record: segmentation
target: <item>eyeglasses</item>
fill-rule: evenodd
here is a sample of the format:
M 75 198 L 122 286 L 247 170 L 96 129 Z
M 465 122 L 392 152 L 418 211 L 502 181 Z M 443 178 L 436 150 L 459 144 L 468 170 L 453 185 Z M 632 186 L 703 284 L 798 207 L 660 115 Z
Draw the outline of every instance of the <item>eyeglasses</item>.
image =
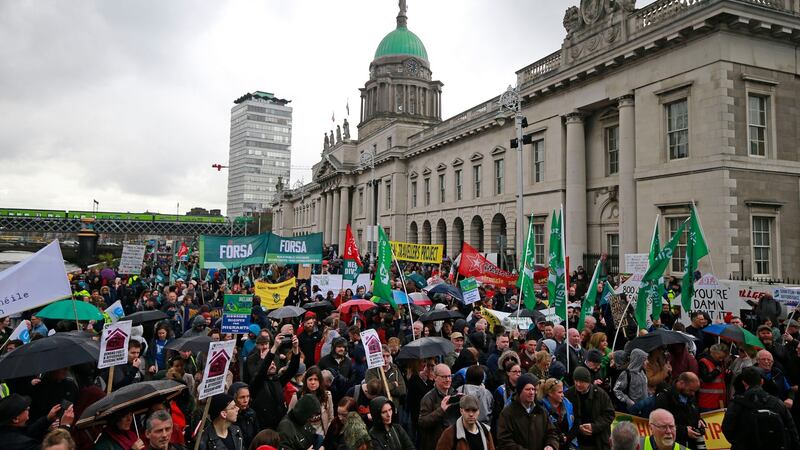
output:
M 659 424 L 651 423 L 651 426 L 661 430 L 668 431 L 676 431 L 676 425 L 663 424 Z

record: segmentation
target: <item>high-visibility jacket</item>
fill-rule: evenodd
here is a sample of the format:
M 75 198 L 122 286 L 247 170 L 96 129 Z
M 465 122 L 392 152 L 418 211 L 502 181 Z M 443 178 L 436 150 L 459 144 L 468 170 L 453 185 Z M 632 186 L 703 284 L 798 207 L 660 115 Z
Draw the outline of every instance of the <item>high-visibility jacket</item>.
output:
M 711 382 L 701 382 L 700 388 L 698 392 L 698 407 L 702 409 L 717 409 L 724 408 L 726 397 L 726 386 L 724 372 L 722 370 Z M 713 372 L 716 368 L 715 364 L 707 358 L 701 358 L 698 363 L 705 365 L 709 372 Z
M 656 450 L 657 447 L 652 436 L 648 436 L 640 439 L 640 447 L 644 450 Z M 678 443 L 674 443 L 672 450 L 687 450 L 686 448 Z

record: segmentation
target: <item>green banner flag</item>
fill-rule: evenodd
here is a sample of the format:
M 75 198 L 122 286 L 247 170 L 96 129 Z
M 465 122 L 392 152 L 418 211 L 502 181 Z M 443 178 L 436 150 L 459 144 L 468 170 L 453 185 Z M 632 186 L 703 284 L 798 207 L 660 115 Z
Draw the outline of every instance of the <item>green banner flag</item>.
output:
M 323 244 L 322 233 L 315 233 L 303 236 L 287 237 L 283 237 L 276 234 L 270 233 L 268 240 L 265 258 L 261 263 L 276 264 L 321 264 L 323 259 L 322 255 L 323 249 Z
M 698 261 L 709 253 L 708 249 L 696 211 L 693 204 L 691 212 L 686 250 L 685 273 L 682 280 L 681 295 L 681 303 L 684 310 L 688 313 L 691 309 L 691 302 L 694 292 L 694 273 L 697 269 L 698 265 Z
M 392 255 L 391 248 L 387 237 L 382 227 L 378 225 L 379 235 L 377 254 L 377 272 L 374 280 L 373 293 L 373 300 L 383 299 L 389 301 L 393 308 L 397 307 L 394 298 L 391 287 L 390 275 L 391 271 Z
M 600 269 L 603 260 L 602 258 L 597 262 L 595 270 L 586 294 L 582 303 L 581 310 L 577 327 L 578 330 L 582 330 L 584 326 L 585 316 L 593 314 L 594 308 L 598 294 L 597 289 Z
M 599 306 L 603 306 L 610 303 L 611 298 L 614 294 L 613 288 L 609 282 L 605 280 L 603 287 L 603 291 L 600 296 Z
M 648 300 L 658 295 L 658 282 L 666 269 L 679 242 L 685 226 L 687 222 L 683 222 L 670 240 L 663 249 L 656 254 L 654 261 L 649 267 L 643 278 L 638 292 L 636 310 L 636 320 L 640 329 L 646 328 L 646 321 Z
M 548 293 L 548 298 L 551 307 L 554 307 L 556 313 L 563 321 L 567 321 L 565 268 L 565 264 L 562 246 L 562 232 L 561 228 L 562 216 L 557 217 L 554 210 L 551 224 L 549 258 Z
M 258 235 L 248 236 L 211 236 L 201 235 L 199 241 L 199 250 L 201 267 L 205 269 L 231 269 L 248 265 L 264 264 L 270 232 Z
M 652 291 L 652 296 L 648 299 L 652 304 L 651 315 L 651 319 L 655 321 L 660 318 L 663 300 L 663 295 L 665 291 L 663 276 L 658 281 L 658 290 Z M 654 230 L 651 240 L 649 256 L 649 263 L 650 265 L 654 264 L 656 257 L 661 250 L 660 245 L 659 230 L 658 225 L 659 221 L 659 217 L 657 216 L 654 226 Z
M 531 215 L 531 220 L 529 224 L 529 228 L 520 263 L 520 271 L 517 284 L 522 296 L 525 306 L 532 311 L 536 306 L 536 302 L 534 284 L 534 266 L 535 244 L 533 234 L 533 220 Z

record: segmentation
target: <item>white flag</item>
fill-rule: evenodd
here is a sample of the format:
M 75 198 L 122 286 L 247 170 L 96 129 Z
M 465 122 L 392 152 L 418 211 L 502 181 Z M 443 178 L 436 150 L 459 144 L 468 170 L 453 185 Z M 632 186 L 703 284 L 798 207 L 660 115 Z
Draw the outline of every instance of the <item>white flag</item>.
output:
M 117 321 L 125 316 L 124 310 L 121 304 L 121 300 L 118 300 L 103 311 L 108 314 L 112 322 L 113 323 Z
M 14 330 L 10 336 L 9 340 L 17 339 L 21 341 L 26 344 L 29 343 L 31 338 L 30 333 L 30 321 L 24 319 Z
M 58 240 L 54 241 L 33 255 L 23 261 L 0 273 L 0 318 L 31 309 L 71 296 L 71 290 Z

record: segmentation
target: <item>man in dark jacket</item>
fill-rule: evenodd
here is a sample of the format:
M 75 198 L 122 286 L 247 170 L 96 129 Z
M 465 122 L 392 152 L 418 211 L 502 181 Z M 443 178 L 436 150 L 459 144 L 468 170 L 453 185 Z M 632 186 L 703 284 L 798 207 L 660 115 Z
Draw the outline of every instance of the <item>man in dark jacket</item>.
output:
M 393 423 L 395 408 L 393 402 L 389 401 L 386 397 L 381 396 L 372 399 L 369 406 L 373 424 L 369 432 L 372 442 L 372 450 L 415 450 L 414 444 L 404 429 L 399 425 Z
M 331 346 L 331 352 L 320 359 L 318 366 L 321 370 L 329 370 L 334 371 L 345 379 L 349 381 L 351 376 L 352 368 L 352 363 L 347 354 L 347 350 L 348 348 L 346 339 L 340 337 L 334 339 Z
M 695 431 L 699 428 L 700 415 L 695 396 L 700 387 L 700 381 L 697 375 L 691 372 L 685 372 L 679 375 L 675 383 L 666 390 L 655 397 L 655 409 L 663 409 L 670 412 L 673 416 L 676 424 L 675 442 L 687 447 L 695 448 L 699 434 Z
M 48 414 L 30 423 L 29 419 L 30 399 L 14 393 L 0 400 L 0 441 L 4 450 L 39 450 L 44 436 L 48 431 L 49 427 L 59 414 L 61 406 L 57 405 L 51 408 Z M 71 405 L 64 413 L 60 420 L 60 426 L 69 428 L 74 420 L 74 415 Z
M 298 336 L 300 344 L 300 348 L 304 356 L 304 362 L 308 368 L 316 363 L 315 356 L 315 351 L 317 344 L 321 339 L 322 334 L 317 326 L 316 319 L 316 313 L 309 311 L 304 315 L 303 330 Z
M 578 426 L 578 443 L 580 447 L 594 448 L 600 450 L 608 450 L 611 426 L 615 416 L 613 405 L 607 393 L 592 383 L 591 373 L 584 367 L 577 367 L 573 374 L 574 386 L 565 393 L 565 397 L 572 402 L 575 419 L 575 422 Z
M 242 433 L 244 448 L 249 448 L 251 442 L 254 437 L 260 430 L 255 412 L 250 406 L 250 391 L 248 385 L 242 382 L 234 382 L 229 389 L 228 394 L 232 396 L 236 405 L 239 409 L 237 419 L 235 424 L 239 427 Z
M 443 364 L 438 364 L 433 368 L 434 380 L 434 388 L 424 395 L 420 403 L 420 411 L 418 421 L 421 439 L 422 450 L 434 450 L 444 429 L 453 424 L 456 418 L 449 422 L 448 409 L 453 407 L 457 408 L 457 404 L 450 401 L 455 392 L 452 388 L 451 368 Z
M 743 369 L 739 377 L 746 390 L 744 394 L 735 397 L 729 406 L 722 422 L 722 430 L 725 436 L 731 444 L 731 450 L 738 450 L 762 448 L 777 448 L 796 449 L 800 443 L 797 430 L 791 415 L 785 405 L 777 398 L 766 393 L 761 386 L 763 382 L 761 371 L 753 366 Z M 766 426 L 768 422 L 770 418 L 772 423 L 777 423 L 772 434 Z M 760 426 L 755 427 L 754 420 Z M 763 423 L 759 418 L 764 418 Z M 783 430 L 779 429 L 782 424 Z
M 462 397 L 459 404 L 461 416 L 454 425 L 447 428 L 443 433 L 437 445 L 437 450 L 470 450 L 474 449 L 489 450 L 494 450 L 495 448 L 492 436 L 488 427 L 478 421 L 479 413 L 479 403 L 477 398 L 471 395 L 467 395 Z
M 569 369 L 568 372 L 572 372 L 579 366 L 583 364 L 585 357 L 585 351 L 581 346 L 581 339 L 580 332 L 575 328 L 570 328 L 567 333 L 567 340 L 559 345 L 555 350 L 556 360 L 562 363 Z M 568 381 L 572 376 L 567 375 Z M 567 363 L 567 356 L 569 360 Z
M 287 413 L 285 417 L 281 420 L 277 428 L 280 438 L 279 450 L 306 450 L 310 448 L 316 448 L 316 433 L 314 427 L 308 423 L 311 418 L 321 414 L 321 406 L 319 400 L 312 394 L 306 394 L 299 399 L 292 410 Z
M 760 323 L 764 323 L 768 318 L 772 323 L 773 325 L 777 326 L 779 317 L 781 313 L 781 305 L 774 299 L 772 295 L 767 294 L 760 297 L 757 301 L 751 300 L 746 300 L 749 305 L 753 306 L 753 310 L 758 317 Z
M 253 397 L 252 405 L 256 413 L 257 420 L 261 427 L 274 429 L 287 411 L 287 406 L 284 399 L 283 391 L 285 386 L 296 374 L 299 367 L 300 357 L 299 344 L 296 336 L 292 336 L 292 345 L 291 358 L 287 367 L 279 375 L 275 361 L 275 357 L 281 344 L 284 335 L 278 334 L 272 348 L 254 374 L 250 384 L 250 391 Z
M 535 401 L 536 393 L 539 380 L 533 374 L 524 374 L 518 378 L 515 397 L 511 404 L 503 409 L 498 420 L 497 428 L 497 448 L 507 450 L 553 450 L 559 448 L 559 443 L 556 429 L 548 418 L 546 410 Z
M 237 420 L 239 410 L 232 396 L 225 393 L 220 393 L 208 399 L 210 403 L 209 410 L 209 417 L 211 422 L 203 431 L 203 435 L 200 437 L 199 450 L 243 450 L 244 446 L 242 432 L 235 424 Z

